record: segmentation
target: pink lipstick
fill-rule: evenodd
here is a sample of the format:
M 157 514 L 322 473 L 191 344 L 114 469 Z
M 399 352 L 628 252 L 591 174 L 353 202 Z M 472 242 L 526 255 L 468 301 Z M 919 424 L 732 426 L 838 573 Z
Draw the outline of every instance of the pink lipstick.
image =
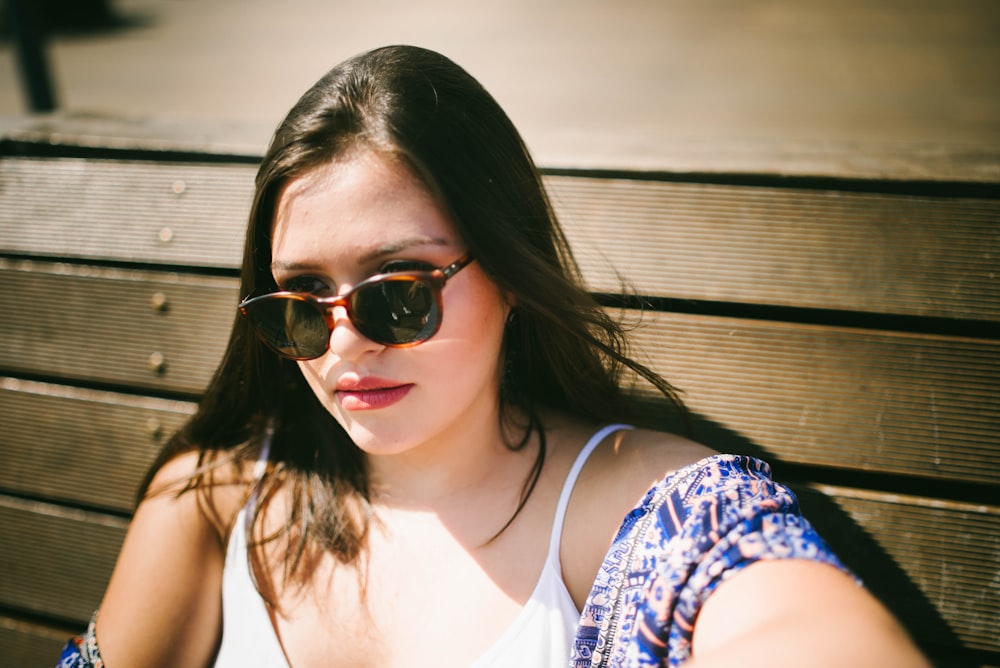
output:
M 410 383 L 401 384 L 394 381 L 373 377 L 366 377 L 362 378 L 346 376 L 338 381 L 335 392 L 343 408 L 350 411 L 361 410 L 371 410 L 389 407 L 403 399 L 414 386 Z

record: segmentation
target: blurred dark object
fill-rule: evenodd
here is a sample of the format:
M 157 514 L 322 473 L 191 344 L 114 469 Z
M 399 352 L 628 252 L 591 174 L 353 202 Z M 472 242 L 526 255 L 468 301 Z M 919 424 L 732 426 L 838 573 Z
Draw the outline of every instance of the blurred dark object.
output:
M 39 3 L 32 0 L 7 0 L 6 7 L 17 58 L 18 68 L 31 112 L 46 112 L 54 110 L 56 106 L 55 97 L 44 46 L 45 32 L 41 19 Z
M 45 34 L 60 33 L 83 33 L 117 27 L 121 19 L 114 10 L 114 0 L 31 0 L 27 3 L 23 3 L 19 0 L 0 0 L 0 37 L 7 39 L 11 37 L 17 28 L 17 23 L 13 14 L 15 10 L 13 5 L 17 3 L 32 5 L 31 9 Z
M 82 30 L 105 27 L 115 23 L 115 16 L 112 8 L 113 0 L 34 0 L 40 19 L 47 30 L 57 31 L 68 30 Z

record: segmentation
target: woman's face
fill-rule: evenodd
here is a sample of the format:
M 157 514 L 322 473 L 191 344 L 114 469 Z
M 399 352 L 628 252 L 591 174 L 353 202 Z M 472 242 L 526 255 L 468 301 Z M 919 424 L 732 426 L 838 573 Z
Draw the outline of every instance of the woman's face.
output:
M 359 334 L 340 306 L 333 310 L 336 323 L 326 354 L 298 364 L 314 393 L 360 448 L 372 455 L 400 453 L 430 443 L 461 442 L 484 428 L 496 429 L 502 336 L 508 308 L 498 288 L 485 276 L 475 261 L 448 279 L 442 294 L 442 321 L 439 331 L 429 340 L 410 348 L 388 348 Z M 285 185 L 278 202 L 272 239 L 272 272 L 279 288 L 327 296 L 346 293 L 361 280 L 380 272 L 447 266 L 468 252 L 444 209 L 402 162 L 372 150 L 356 150 Z

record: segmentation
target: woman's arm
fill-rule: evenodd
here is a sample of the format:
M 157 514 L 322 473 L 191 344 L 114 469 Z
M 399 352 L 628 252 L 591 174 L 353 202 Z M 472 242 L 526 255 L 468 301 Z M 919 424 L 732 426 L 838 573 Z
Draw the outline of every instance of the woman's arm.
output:
M 844 573 L 826 564 L 798 559 L 759 560 L 720 585 L 706 600 L 696 621 L 693 637 L 692 667 L 735 666 L 779 668 L 785 666 L 831 666 L 915 668 L 929 666 L 899 624 L 874 598 Z
M 152 493 L 140 503 L 129 529 L 97 618 L 97 635 L 102 656 L 107 666 L 210 666 L 213 660 L 221 634 L 221 583 L 225 552 L 224 532 L 206 510 L 204 497 L 194 491 L 178 495 L 179 483 L 189 476 L 197 464 L 197 453 L 188 453 L 168 462 L 156 475 L 151 486 Z M 227 495 L 210 492 L 212 498 L 235 496 L 231 488 Z
M 595 586 L 587 603 L 577 647 L 582 656 L 603 642 L 605 653 L 624 663 L 639 655 L 645 663 L 668 659 L 703 668 L 715 666 L 928 666 L 896 620 L 840 566 L 835 556 L 802 518 L 791 490 L 772 481 L 766 464 L 749 458 L 723 455 L 702 459 L 710 452 L 680 439 L 635 429 L 595 453 L 579 481 L 567 518 L 563 542 L 563 574 L 578 606 L 583 587 Z M 610 551 L 594 549 L 587 543 L 614 529 L 621 531 Z M 657 471 L 675 472 L 649 486 Z M 642 504 L 628 511 L 646 489 L 650 489 Z M 604 594 L 610 589 L 620 593 L 613 600 Z M 593 560 L 604 559 L 599 570 Z

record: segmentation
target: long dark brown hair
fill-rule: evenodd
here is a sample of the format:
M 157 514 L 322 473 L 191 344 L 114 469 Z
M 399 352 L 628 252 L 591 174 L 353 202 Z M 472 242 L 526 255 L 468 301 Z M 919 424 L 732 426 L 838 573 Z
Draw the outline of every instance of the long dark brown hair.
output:
M 515 433 L 509 447 L 522 448 L 535 434 L 542 445 L 522 495 L 522 506 L 536 482 L 545 456 L 542 408 L 600 421 L 634 420 L 634 399 L 623 387 L 623 374 L 637 374 L 660 392 L 672 408 L 682 407 L 668 382 L 629 357 L 622 327 L 586 292 L 568 244 L 556 220 L 536 168 L 520 136 L 498 104 L 474 78 L 443 55 L 416 47 L 394 46 L 367 52 L 338 65 L 304 94 L 277 129 L 258 172 L 242 264 L 241 297 L 276 289 L 271 273 L 271 230 L 278 196 L 286 183 L 356 147 L 380 151 L 403 160 L 447 208 L 463 242 L 486 274 L 515 305 L 504 336 L 504 366 L 499 409 L 505 433 Z M 190 450 L 200 451 L 203 466 L 187 487 L 204 489 L 211 477 L 205 474 L 224 461 L 242 465 L 257 458 L 266 434 L 271 444 L 268 471 L 257 484 L 253 535 L 263 540 L 259 526 L 262 510 L 279 485 L 289 490 L 291 501 L 286 527 L 289 549 L 285 575 L 296 575 L 307 547 L 329 550 L 340 560 L 353 563 L 363 551 L 368 523 L 365 509 L 369 491 L 363 455 L 314 395 L 295 364 L 277 357 L 260 343 L 244 320 L 236 319 L 224 357 L 195 414 L 169 442 L 149 477 L 169 458 Z M 513 414 L 520 416 L 515 432 L 508 429 Z

